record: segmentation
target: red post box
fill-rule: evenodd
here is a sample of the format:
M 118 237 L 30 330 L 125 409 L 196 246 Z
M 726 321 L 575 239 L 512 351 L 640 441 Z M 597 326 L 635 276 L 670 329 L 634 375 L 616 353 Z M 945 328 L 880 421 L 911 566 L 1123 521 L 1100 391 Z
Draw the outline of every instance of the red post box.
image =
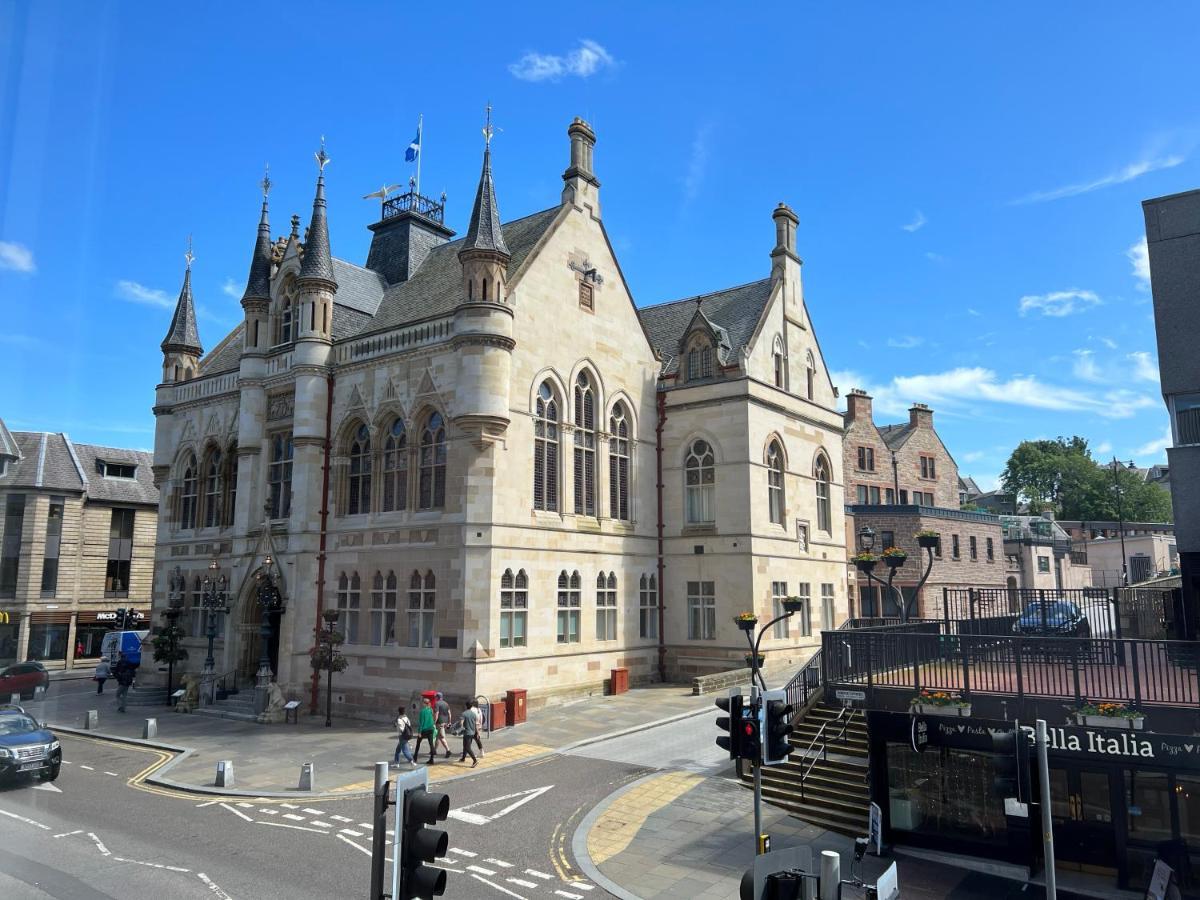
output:
M 621 694 L 628 691 L 629 687 L 629 673 L 628 668 L 612 668 L 610 675 L 610 693 L 614 695 Z
M 505 698 L 507 719 L 508 725 L 517 725 L 526 722 L 526 697 L 527 691 L 523 689 L 513 689 L 508 691 Z

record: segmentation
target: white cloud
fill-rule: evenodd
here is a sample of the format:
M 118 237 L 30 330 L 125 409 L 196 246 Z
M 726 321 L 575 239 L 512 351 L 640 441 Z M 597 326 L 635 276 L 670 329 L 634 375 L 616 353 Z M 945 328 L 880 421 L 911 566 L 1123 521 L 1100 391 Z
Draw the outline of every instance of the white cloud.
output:
M 1142 457 L 1159 457 L 1165 452 L 1166 448 L 1172 446 L 1173 439 L 1171 432 L 1170 425 L 1168 424 L 1159 438 L 1150 441 L 1135 449 L 1134 455 Z
M 131 302 L 171 309 L 175 306 L 174 302 L 167 293 L 159 289 L 149 288 L 137 282 L 125 279 L 117 281 L 115 293 L 121 299 Z
M 1137 161 L 1092 181 L 1064 186 L 1046 191 L 1034 192 L 1011 202 L 1015 205 L 1050 201 L 1083 194 L 1111 186 L 1128 182 L 1152 172 L 1175 167 L 1184 162 L 1186 157 L 1182 155 L 1172 155 L 1155 159 L 1146 159 Z
M 1073 354 L 1075 358 L 1073 369 L 1075 376 L 1083 380 L 1095 382 L 1104 380 L 1096 363 L 1093 351 L 1084 349 L 1077 349 Z
M 1118 345 L 1115 341 L 1110 338 L 1105 337 L 1101 337 L 1099 340 L 1103 345 L 1109 349 L 1117 349 Z
M 967 463 L 976 462 L 984 458 L 985 454 L 983 451 L 971 451 L 961 454 L 960 459 Z
M 912 349 L 924 344 L 924 338 L 917 336 L 909 336 L 907 335 L 894 338 L 888 338 L 887 343 L 889 347 L 901 349 Z
M 1072 288 L 1068 290 L 1051 292 L 1043 295 L 1026 295 L 1020 298 L 1019 311 L 1022 317 L 1032 310 L 1040 312 L 1042 316 L 1055 317 L 1063 317 L 1078 312 L 1082 312 L 1091 307 L 1101 303 L 1099 296 L 1093 291 Z
M 940 254 L 930 251 L 925 252 L 925 257 L 930 261 L 939 263 L 944 261 L 945 257 Z
M 589 39 L 581 39 L 578 47 L 563 55 L 528 52 L 517 61 L 508 66 L 510 73 L 517 79 L 534 82 L 559 80 L 565 76 L 587 78 L 601 70 L 615 66 L 617 62 L 601 44 Z
M 242 296 L 243 292 L 231 278 L 226 278 L 221 289 L 223 293 L 232 298 L 240 300 Z
M 694 200 L 699 193 L 707 172 L 711 134 L 713 129 L 711 123 L 706 123 L 698 128 L 693 140 L 687 168 L 683 178 L 684 197 L 688 201 Z
M 1137 281 L 1139 290 L 1150 290 L 1151 279 L 1148 255 L 1147 239 L 1143 236 L 1140 240 L 1129 246 L 1126 251 L 1126 255 L 1132 266 L 1134 276 Z
M 0 268 L 25 273 L 34 273 L 36 269 L 32 251 L 24 245 L 16 242 L 0 241 Z
M 915 232 L 924 226 L 928 220 L 919 208 L 915 213 L 913 220 L 909 223 L 901 226 L 902 229 L 910 233 Z
M 1144 381 L 1158 383 L 1160 379 L 1159 370 L 1150 353 L 1143 351 L 1137 351 L 1127 355 L 1127 359 L 1133 363 L 1132 378 L 1137 381 Z
M 1094 447 L 1090 448 L 1093 453 L 1097 456 L 1104 456 L 1112 453 L 1113 447 L 1110 441 L 1104 441 Z
M 973 308 L 967 308 L 967 312 L 969 316 L 976 317 L 981 317 L 982 313 L 977 310 Z
M 911 403 L 917 401 L 955 411 L 969 411 L 972 406 L 982 403 L 1015 406 L 1036 409 L 1091 413 L 1107 419 L 1130 418 L 1138 410 L 1156 405 L 1156 401 L 1149 396 L 1126 388 L 1095 391 L 1045 383 L 1032 376 L 1015 375 L 1003 381 L 993 370 L 982 367 L 960 367 L 942 372 L 894 377 L 887 384 L 875 385 L 859 373 L 851 371 L 831 372 L 834 383 L 841 387 L 843 396 L 851 387 L 861 387 L 873 396 L 875 409 L 890 415 L 903 415 Z

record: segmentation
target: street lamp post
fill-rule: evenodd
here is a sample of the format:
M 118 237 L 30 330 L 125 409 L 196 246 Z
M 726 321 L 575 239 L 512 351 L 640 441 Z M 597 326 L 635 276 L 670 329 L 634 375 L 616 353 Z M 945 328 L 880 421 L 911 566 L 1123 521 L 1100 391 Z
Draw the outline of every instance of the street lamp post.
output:
M 1127 558 L 1124 537 L 1123 506 L 1123 497 L 1119 480 L 1118 467 L 1125 465 L 1119 462 L 1114 455 L 1112 466 L 1114 485 L 1116 491 L 1121 551 L 1122 555 L 1121 564 L 1122 587 L 1127 587 L 1129 583 L 1127 567 Z M 1134 467 L 1134 461 L 1130 460 L 1128 468 Z
M 168 706 L 172 704 L 173 670 L 178 650 L 178 620 L 182 612 L 183 602 L 182 595 L 169 597 L 169 606 L 163 611 L 168 624 L 167 635 L 168 644 L 167 648 L 168 678 L 166 695 L 166 702 Z
M 322 616 L 325 622 L 325 628 L 322 632 L 321 637 L 325 645 L 327 669 L 326 716 L 325 727 L 331 727 L 332 676 L 336 667 L 338 652 L 335 643 L 334 636 L 339 614 L 337 609 L 330 608 L 323 611 Z
M 907 604 L 901 589 L 893 585 L 896 572 L 903 566 L 907 559 L 907 554 L 890 558 L 883 557 L 889 569 L 886 583 L 874 576 L 873 572 L 879 558 L 871 553 L 875 545 L 875 531 L 868 525 L 864 525 L 857 534 L 857 542 L 861 557 L 854 559 L 856 568 L 867 576 L 869 584 L 877 581 L 880 586 L 881 607 L 879 613 L 883 613 L 882 602 L 883 596 L 891 596 L 897 604 L 902 624 L 908 622 Z M 936 540 L 923 547 L 927 554 L 926 566 L 914 590 L 914 597 L 919 595 L 931 572 Z M 887 594 L 882 593 L 886 587 Z
M 256 678 L 256 713 L 262 713 L 266 708 L 268 700 L 268 690 L 273 674 L 270 657 L 271 619 L 273 614 L 286 612 L 286 603 L 277 584 L 276 577 L 271 573 L 275 562 L 269 554 L 264 559 L 264 566 L 256 575 L 256 597 L 261 609 L 262 619 L 260 627 L 260 655 L 259 666 Z
M 202 675 L 203 693 L 210 705 L 215 701 L 215 669 L 214 644 L 218 631 L 218 616 L 228 614 L 228 580 L 224 574 L 219 574 L 220 568 L 217 560 L 213 559 L 209 565 L 210 574 L 205 577 L 201 586 L 201 605 L 206 614 L 207 655 Z

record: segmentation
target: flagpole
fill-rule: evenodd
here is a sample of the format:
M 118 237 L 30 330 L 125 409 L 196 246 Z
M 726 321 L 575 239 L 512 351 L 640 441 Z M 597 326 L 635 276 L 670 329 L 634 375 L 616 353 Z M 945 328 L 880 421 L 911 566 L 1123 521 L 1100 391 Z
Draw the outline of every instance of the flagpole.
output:
M 423 114 L 420 113 L 418 127 L 418 147 L 417 158 L 416 181 L 416 193 L 420 196 L 420 180 L 421 160 L 423 153 Z

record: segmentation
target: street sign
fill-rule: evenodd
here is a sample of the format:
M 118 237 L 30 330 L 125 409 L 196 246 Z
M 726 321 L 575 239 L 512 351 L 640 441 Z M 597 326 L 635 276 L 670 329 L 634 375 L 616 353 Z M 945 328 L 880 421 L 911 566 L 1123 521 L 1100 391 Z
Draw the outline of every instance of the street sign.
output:
M 869 833 L 868 837 L 870 845 L 874 848 L 875 855 L 880 857 L 882 846 L 882 813 L 881 808 L 877 803 L 871 802 L 869 809 Z
M 865 701 L 866 695 L 864 691 L 844 690 L 835 690 L 835 699 L 846 701 L 856 701 L 860 702 Z
M 895 900 L 900 897 L 897 865 L 894 861 L 886 871 L 879 876 L 876 882 L 875 888 L 877 900 Z

